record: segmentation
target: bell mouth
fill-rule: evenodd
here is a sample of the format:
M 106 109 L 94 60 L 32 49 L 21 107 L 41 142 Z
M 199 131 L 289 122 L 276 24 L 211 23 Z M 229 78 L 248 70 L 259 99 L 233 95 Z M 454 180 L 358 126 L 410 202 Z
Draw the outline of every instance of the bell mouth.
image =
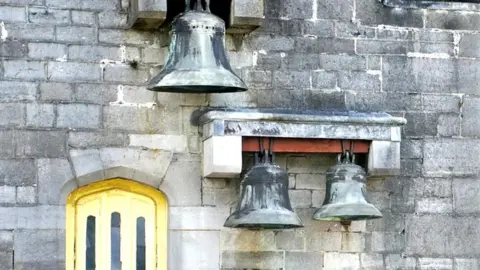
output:
M 302 220 L 292 211 L 284 210 L 279 210 L 259 209 L 251 211 L 246 210 L 234 212 L 225 222 L 224 227 L 235 228 L 246 228 L 254 230 L 257 229 L 287 229 L 304 227 Z
M 318 209 L 315 213 L 313 217 L 314 220 L 327 221 L 352 221 L 369 220 L 382 218 L 383 216 L 380 211 L 371 204 L 368 203 L 364 204 L 328 204 L 324 205 Z
M 163 92 L 184 93 L 196 93 L 200 94 L 209 93 L 224 93 L 243 92 L 248 90 L 246 88 L 238 87 L 211 86 L 203 85 L 177 85 L 175 86 L 152 86 L 148 87 L 148 90 L 159 92 Z

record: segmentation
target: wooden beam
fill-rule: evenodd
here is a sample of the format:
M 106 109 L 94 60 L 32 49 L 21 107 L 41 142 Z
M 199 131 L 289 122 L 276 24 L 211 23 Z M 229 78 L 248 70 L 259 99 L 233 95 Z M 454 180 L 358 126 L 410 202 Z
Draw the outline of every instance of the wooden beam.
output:
M 314 139 L 292 138 L 275 138 L 273 141 L 273 152 L 278 153 L 341 153 L 342 151 L 341 140 L 323 139 Z M 247 152 L 257 152 L 259 149 L 259 144 L 258 137 L 242 137 L 242 151 Z M 371 141 L 359 140 L 354 140 L 354 153 L 368 153 Z M 263 145 L 264 149 L 268 149 L 269 142 L 268 138 L 263 138 Z M 344 144 L 347 150 L 350 150 L 350 140 L 345 140 Z

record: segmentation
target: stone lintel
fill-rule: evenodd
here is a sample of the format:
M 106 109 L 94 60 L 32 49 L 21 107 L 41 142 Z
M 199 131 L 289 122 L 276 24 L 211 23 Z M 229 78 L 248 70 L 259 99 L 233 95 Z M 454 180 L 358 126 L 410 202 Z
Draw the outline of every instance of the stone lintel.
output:
M 374 176 L 385 176 L 398 174 L 400 170 L 400 153 L 401 127 L 406 124 L 406 119 L 399 117 L 394 117 L 386 113 L 379 112 L 371 113 L 364 113 L 349 111 L 295 111 L 264 109 L 240 109 L 236 110 L 215 110 L 207 112 L 199 117 L 199 124 L 203 126 L 204 154 L 204 176 L 213 178 L 220 177 L 234 177 L 240 173 L 239 168 L 242 168 L 241 159 L 235 158 L 227 159 L 218 157 L 224 157 L 228 154 L 237 157 L 242 147 L 238 145 L 242 137 L 264 137 L 310 139 L 331 139 L 362 140 L 371 141 L 368 157 L 368 174 Z

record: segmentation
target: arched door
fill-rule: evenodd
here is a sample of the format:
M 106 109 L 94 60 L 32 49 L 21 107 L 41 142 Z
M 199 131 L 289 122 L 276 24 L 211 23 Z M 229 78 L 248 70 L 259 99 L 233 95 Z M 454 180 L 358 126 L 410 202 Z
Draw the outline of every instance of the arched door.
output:
M 157 190 L 133 181 L 114 179 L 99 182 L 79 188 L 70 194 L 67 203 L 67 254 L 66 270 L 166 270 L 167 246 L 167 204 L 164 196 Z

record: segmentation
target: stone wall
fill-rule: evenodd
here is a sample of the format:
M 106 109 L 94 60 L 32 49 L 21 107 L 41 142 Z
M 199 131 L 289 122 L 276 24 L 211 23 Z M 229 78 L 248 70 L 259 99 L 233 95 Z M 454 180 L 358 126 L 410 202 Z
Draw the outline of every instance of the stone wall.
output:
M 64 269 L 65 195 L 78 185 L 112 176 L 130 176 L 147 179 L 166 193 L 170 202 L 170 270 L 260 269 L 445 269 L 468 270 L 480 269 L 479 181 L 480 89 L 480 13 L 476 10 L 448 10 L 387 8 L 375 0 L 264 0 L 266 15 L 263 27 L 245 37 L 240 47 L 229 37 L 227 41 L 231 63 L 250 87 L 246 93 L 213 95 L 154 94 L 144 88 L 164 60 L 167 40 L 157 33 L 126 30 L 129 0 L 0 0 L 0 269 Z M 334 162 L 330 155 L 279 155 L 278 162 L 290 171 L 290 199 L 306 225 L 304 229 L 279 231 L 251 231 L 226 229 L 222 226 L 238 196 L 239 179 L 201 179 L 201 139 L 198 128 L 190 123 L 191 112 L 207 106 L 383 111 L 406 117 L 408 121 L 402 135 L 402 175 L 386 179 L 368 179 L 371 200 L 385 214 L 383 219 L 371 222 L 355 222 L 350 226 L 310 220 L 315 208 L 321 205 L 325 191 L 325 169 Z

